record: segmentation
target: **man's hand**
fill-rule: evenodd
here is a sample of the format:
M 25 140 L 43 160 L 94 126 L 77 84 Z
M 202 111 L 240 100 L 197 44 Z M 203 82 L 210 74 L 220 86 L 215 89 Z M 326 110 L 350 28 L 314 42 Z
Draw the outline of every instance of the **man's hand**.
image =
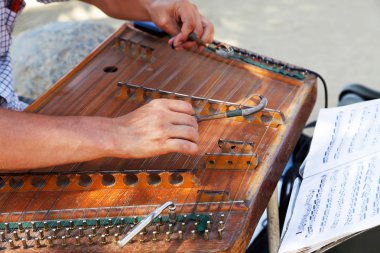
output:
M 156 99 L 132 112 L 124 116 L 114 119 L 114 130 L 112 132 L 114 143 L 113 152 L 112 156 L 127 158 L 142 158 L 155 156 L 172 152 L 176 152 L 188 154 L 196 154 L 198 150 L 198 123 L 193 115 L 194 111 L 191 104 L 180 100 L 160 99 Z
M 93 117 L 49 116 L 30 113 L 14 112 L 0 108 L 0 169 L 38 168 L 70 163 L 82 162 L 104 157 L 137 158 L 144 158 L 174 152 L 189 154 L 196 154 L 198 150 L 198 127 L 192 106 L 188 103 L 183 101 L 163 99 L 157 99 L 124 116 L 116 118 Z
M 152 21 L 162 29 L 174 37 L 169 42 L 170 45 L 172 42 L 176 49 L 187 48 L 185 49 L 190 49 L 196 45 L 195 42 L 189 42 L 188 37 L 191 32 L 193 32 L 201 39 L 208 43 L 212 42 L 214 34 L 214 27 L 211 22 L 200 14 L 196 6 L 188 0 L 82 0 L 98 7 L 108 15 L 115 18 L 129 20 Z
M 187 0 L 154 0 L 148 9 L 152 21 L 165 31 L 174 36 L 173 38 L 169 40 L 169 44 L 173 44 L 176 49 L 186 48 L 189 49 L 193 48 L 197 44 L 188 41 L 188 37 L 191 32 L 193 32 L 204 41 L 208 43 L 212 42 L 214 35 L 214 28 L 213 24 L 199 13 L 198 8 Z

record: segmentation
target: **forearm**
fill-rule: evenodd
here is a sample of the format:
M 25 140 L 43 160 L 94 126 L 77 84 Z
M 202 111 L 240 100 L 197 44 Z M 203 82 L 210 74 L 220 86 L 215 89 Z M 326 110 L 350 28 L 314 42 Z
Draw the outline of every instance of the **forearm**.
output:
M 58 117 L 16 112 L 0 109 L 0 169 L 13 169 L 47 167 L 59 164 L 79 162 L 107 156 L 112 144 L 107 136 L 109 125 L 110 123 L 108 119 L 95 117 Z
M 110 16 L 119 19 L 127 20 L 144 21 L 148 21 L 152 18 L 148 10 L 154 1 L 155 0 L 81 0 L 98 7 L 100 9 L 105 13 Z

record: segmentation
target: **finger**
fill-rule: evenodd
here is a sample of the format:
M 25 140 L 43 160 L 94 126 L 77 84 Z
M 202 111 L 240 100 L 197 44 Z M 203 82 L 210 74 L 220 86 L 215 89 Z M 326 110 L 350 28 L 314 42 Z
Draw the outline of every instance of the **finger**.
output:
M 190 115 L 194 115 L 194 110 L 191 104 L 185 101 L 180 100 L 168 99 L 160 99 L 169 109 L 170 110 L 174 112 L 184 113 Z
M 214 38 L 214 27 L 212 23 L 207 19 L 203 17 L 202 18 L 202 23 L 204 28 L 202 37 L 200 38 L 207 43 L 212 43 L 212 42 Z
M 185 42 L 176 48 L 192 49 L 196 46 L 197 46 L 196 42 L 188 41 L 186 42 Z
M 188 37 L 190 33 L 194 31 L 197 21 L 195 13 L 194 15 L 194 10 L 185 10 L 181 9 L 179 13 L 179 16 L 182 22 L 181 32 L 177 35 L 174 44 L 176 46 L 178 46 L 188 40 Z
M 193 127 L 184 125 L 173 125 L 168 129 L 168 134 L 167 136 L 171 139 L 182 139 L 187 140 L 192 142 L 197 143 L 199 139 L 199 135 L 197 130 Z
M 165 144 L 165 147 L 164 147 L 167 152 L 175 152 L 184 154 L 195 155 L 198 153 L 198 145 L 192 142 L 186 140 L 178 139 L 168 139 Z
M 195 128 L 197 131 L 198 127 L 198 124 L 196 119 L 194 116 L 182 113 L 174 112 L 172 112 L 169 116 L 169 121 L 171 124 L 178 125 L 186 125 Z
M 193 32 L 198 36 L 196 37 L 201 37 L 204 31 L 203 27 L 202 18 L 200 14 L 198 13 L 196 13 L 195 16 L 195 23 L 196 21 L 195 25 L 194 30 Z
M 160 28 L 164 30 L 164 31 L 173 36 L 174 35 L 178 34 L 179 32 L 180 34 L 180 30 L 178 26 L 175 22 L 169 22 L 164 25 L 158 28 Z

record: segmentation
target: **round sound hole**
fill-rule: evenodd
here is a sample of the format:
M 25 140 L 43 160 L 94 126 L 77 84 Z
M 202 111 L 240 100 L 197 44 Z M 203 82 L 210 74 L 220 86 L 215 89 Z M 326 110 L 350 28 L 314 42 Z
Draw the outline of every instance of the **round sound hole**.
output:
M 104 174 L 102 180 L 102 184 L 105 186 L 111 186 L 115 184 L 115 179 L 113 175 L 109 174 Z
M 113 73 L 119 70 L 118 69 L 116 66 L 108 66 L 104 68 L 103 71 L 107 73 Z
M 86 174 L 81 174 L 79 178 L 78 184 L 83 187 L 87 187 L 91 185 L 92 184 L 92 180 L 90 176 Z
M 169 179 L 169 183 L 173 185 L 179 185 L 183 183 L 184 179 L 182 175 L 178 173 L 174 173 L 170 175 Z
M 24 180 L 21 178 L 13 177 L 15 178 L 11 178 L 9 182 L 9 184 L 13 189 L 17 189 L 21 188 L 24 184 Z
M 137 185 L 138 181 L 138 177 L 134 174 L 127 174 L 124 179 L 124 183 L 128 186 L 133 186 Z
M 57 177 L 56 185 L 59 187 L 63 187 L 61 188 L 68 186 L 70 184 L 70 180 L 68 176 L 64 175 L 61 175 Z
M 159 185 L 161 182 L 161 177 L 157 174 L 149 174 L 148 178 L 147 179 L 148 184 L 154 186 Z
M 33 186 L 37 188 L 41 188 L 45 186 L 46 185 L 46 181 L 45 178 L 44 178 L 41 176 L 37 176 L 33 177 L 31 182 Z

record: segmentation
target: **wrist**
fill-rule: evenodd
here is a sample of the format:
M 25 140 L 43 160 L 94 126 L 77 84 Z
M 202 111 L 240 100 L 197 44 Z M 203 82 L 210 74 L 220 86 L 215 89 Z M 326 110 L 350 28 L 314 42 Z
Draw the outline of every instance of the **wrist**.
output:
M 82 129 L 86 132 L 83 136 L 87 136 L 89 143 L 87 148 L 98 158 L 109 157 L 113 157 L 116 149 L 116 143 L 115 141 L 117 137 L 114 130 L 113 120 L 112 118 L 98 117 L 87 117 L 82 120 L 84 120 Z

